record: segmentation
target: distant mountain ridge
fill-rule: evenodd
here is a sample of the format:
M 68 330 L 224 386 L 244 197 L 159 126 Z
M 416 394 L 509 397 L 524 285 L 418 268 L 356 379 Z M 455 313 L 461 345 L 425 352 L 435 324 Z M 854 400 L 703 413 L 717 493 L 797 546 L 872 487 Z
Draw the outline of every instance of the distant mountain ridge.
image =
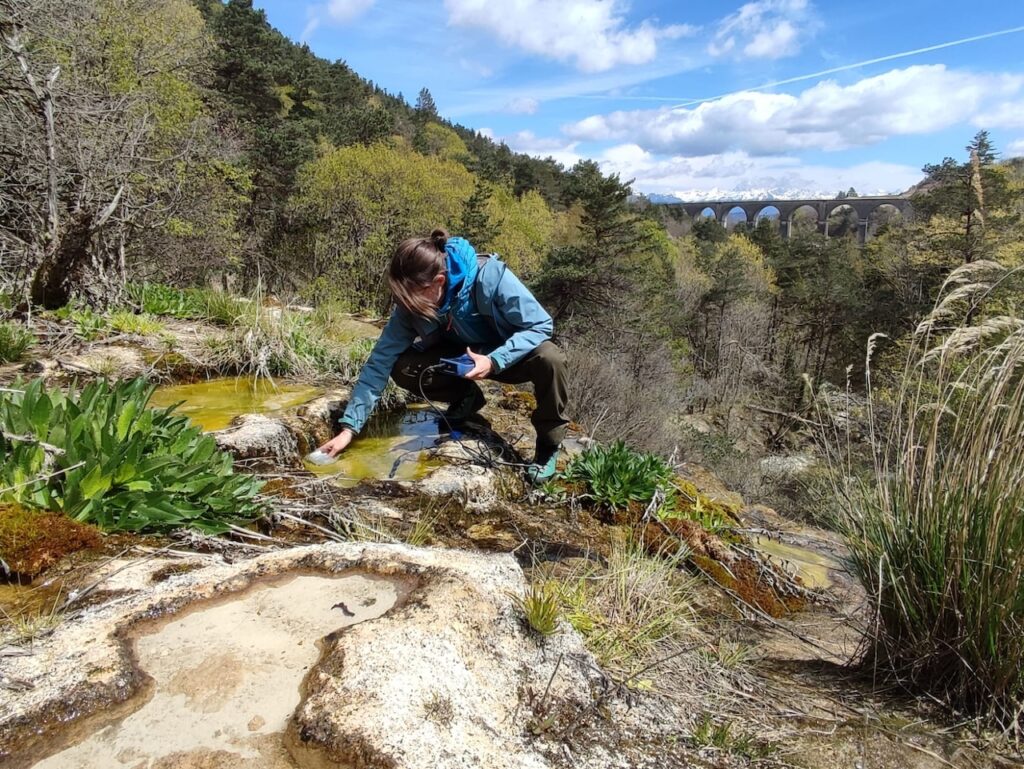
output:
M 755 188 L 739 190 L 726 190 L 718 188 L 678 191 L 671 194 L 657 193 L 641 193 L 653 204 L 668 204 L 702 202 L 761 200 L 817 200 L 836 199 L 837 192 L 806 188 L 774 188 Z M 875 196 L 906 195 L 916 189 L 912 187 L 910 191 L 893 193 L 887 190 L 861 191 L 859 195 L 868 197 Z

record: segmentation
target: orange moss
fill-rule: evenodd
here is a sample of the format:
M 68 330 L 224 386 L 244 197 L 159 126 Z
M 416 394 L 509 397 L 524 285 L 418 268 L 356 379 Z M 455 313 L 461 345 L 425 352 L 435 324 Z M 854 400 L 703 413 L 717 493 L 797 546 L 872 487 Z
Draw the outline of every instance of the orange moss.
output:
M 781 595 L 768 583 L 761 579 L 761 570 L 759 565 L 748 559 L 737 560 L 728 568 L 720 562 L 706 556 L 694 555 L 691 559 L 693 563 L 718 584 L 736 594 L 741 600 L 771 616 L 777 618 L 804 608 L 806 600 L 798 596 L 789 596 Z
M 102 540 L 99 531 L 94 527 L 77 522 L 63 515 L 48 512 L 32 511 L 17 505 L 0 505 L 0 557 L 14 573 L 32 578 L 48 569 L 64 557 L 81 550 L 100 546 Z

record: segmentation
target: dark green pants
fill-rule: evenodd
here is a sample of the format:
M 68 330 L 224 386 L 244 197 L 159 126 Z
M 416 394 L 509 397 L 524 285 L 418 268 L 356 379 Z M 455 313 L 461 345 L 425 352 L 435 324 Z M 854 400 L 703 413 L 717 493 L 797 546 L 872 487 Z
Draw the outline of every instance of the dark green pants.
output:
M 539 454 L 552 450 L 562 442 L 568 420 L 565 415 L 568 397 L 566 359 L 564 354 L 553 342 L 545 341 L 523 358 L 490 378 L 496 381 L 508 384 L 533 383 L 537 406 L 531 415 L 531 421 L 537 433 L 537 448 Z M 420 394 L 420 373 L 428 367 L 437 364 L 441 357 L 453 358 L 465 353 L 465 346 L 445 343 L 424 351 L 411 348 L 400 356 L 390 375 L 397 385 L 418 395 L 422 394 L 431 400 L 453 403 L 469 395 L 474 388 L 479 389 L 479 385 L 474 381 L 438 372 L 428 372 L 423 376 L 422 390 Z

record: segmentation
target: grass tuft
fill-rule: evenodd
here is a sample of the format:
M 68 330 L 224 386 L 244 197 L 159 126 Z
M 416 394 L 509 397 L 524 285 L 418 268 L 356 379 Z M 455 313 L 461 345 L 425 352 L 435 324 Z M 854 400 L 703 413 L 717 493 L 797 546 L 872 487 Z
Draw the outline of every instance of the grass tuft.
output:
M 16 362 L 20 360 L 24 355 L 35 343 L 35 336 L 21 324 L 11 321 L 0 321 L 0 363 Z
M 590 563 L 559 583 L 558 595 L 568 622 L 585 637 L 586 644 L 604 667 L 623 673 L 637 670 L 673 644 L 682 640 L 692 629 L 692 580 L 680 570 L 684 554 L 649 556 L 642 542 L 630 541 L 615 545 L 605 567 Z
M 137 314 L 124 309 L 111 312 L 109 318 L 109 324 L 112 329 L 121 333 L 132 334 L 143 336 L 158 336 L 165 330 L 164 324 L 154 317 L 148 314 Z
M 1024 516 L 1024 333 L 1020 324 L 985 317 L 982 307 L 973 302 L 963 308 L 966 322 L 951 329 L 949 297 L 940 297 L 936 312 L 941 323 L 923 322 L 912 341 L 901 378 L 893 393 L 874 392 L 868 375 L 873 481 L 859 484 L 850 470 L 852 439 L 838 418 L 826 443 L 843 506 L 842 525 L 852 553 L 852 564 L 873 605 L 876 626 L 868 638 L 865 659 L 878 672 L 960 710 L 989 717 L 1005 728 L 1021 728 L 1024 703 Z M 954 271 L 946 285 L 963 295 L 963 282 Z M 892 410 L 886 423 L 878 416 Z
M 552 635 L 557 632 L 560 613 L 560 606 L 559 593 L 556 585 L 548 581 L 531 584 L 525 596 L 513 596 L 514 603 L 524 612 L 526 621 L 531 628 L 540 635 L 546 637 Z

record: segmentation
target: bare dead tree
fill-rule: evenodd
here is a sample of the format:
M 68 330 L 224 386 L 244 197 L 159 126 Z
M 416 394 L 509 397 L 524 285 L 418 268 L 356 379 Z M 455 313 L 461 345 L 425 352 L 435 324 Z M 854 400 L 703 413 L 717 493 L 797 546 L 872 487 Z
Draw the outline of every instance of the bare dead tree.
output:
M 4 162 L 0 177 L 0 257 L 9 263 L 15 281 L 32 302 L 46 308 L 57 308 L 76 298 L 99 307 L 117 299 L 125 284 L 127 248 L 140 232 L 165 222 L 178 201 L 183 171 L 194 154 L 197 125 L 167 126 L 155 79 L 173 73 L 186 81 L 203 51 L 194 29 L 202 27 L 196 11 L 183 0 L 167 0 L 159 6 L 172 11 L 154 19 L 153 4 L 138 0 L 109 3 L 102 0 L 0 0 L 0 155 Z M 126 55 L 110 40 L 147 24 L 162 24 L 157 35 L 149 34 Z M 109 61 L 118 56 L 130 75 L 118 77 Z

